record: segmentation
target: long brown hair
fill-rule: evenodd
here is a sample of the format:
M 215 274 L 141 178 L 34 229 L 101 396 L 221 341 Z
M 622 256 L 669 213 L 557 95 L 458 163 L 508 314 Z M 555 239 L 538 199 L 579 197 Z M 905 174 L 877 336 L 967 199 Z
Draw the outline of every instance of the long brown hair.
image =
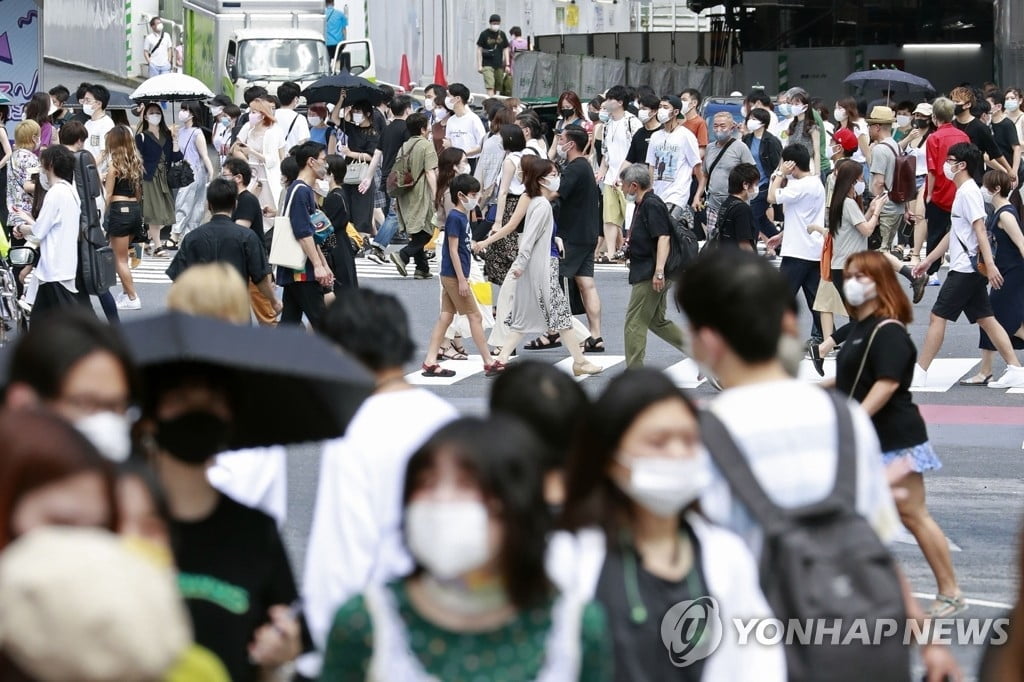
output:
M 541 196 L 541 188 L 540 181 L 555 169 L 555 165 L 550 160 L 532 156 L 524 156 L 521 161 L 521 165 L 523 173 L 523 182 L 525 189 L 525 194 L 531 198 Z
M 458 174 L 456 169 L 466 155 L 462 148 L 450 147 L 441 152 L 438 156 L 437 181 L 437 190 L 435 196 L 435 203 L 438 208 L 443 207 L 443 199 L 453 178 Z
M 121 126 L 115 126 L 106 135 L 106 145 L 110 158 L 110 164 L 116 178 L 129 180 L 134 188 L 136 194 L 140 193 L 143 176 L 143 165 L 132 134 L 129 130 Z
M 835 238 L 841 225 L 843 213 L 843 207 L 850 190 L 862 175 L 863 169 L 859 163 L 843 159 L 837 165 L 835 170 L 836 179 L 828 212 L 828 231 Z M 854 199 L 863 212 L 863 207 L 859 196 Z
M 865 275 L 875 282 L 878 306 L 876 313 L 879 317 L 895 319 L 907 325 L 912 321 L 912 307 L 889 262 L 884 255 L 876 251 L 862 251 L 851 255 L 847 260 L 844 267 L 844 274 L 854 269 Z
M 837 108 L 843 108 L 847 113 L 847 117 L 846 121 L 842 122 L 841 126 L 854 131 L 854 122 L 862 120 L 856 101 L 853 97 L 846 97 L 837 101 Z

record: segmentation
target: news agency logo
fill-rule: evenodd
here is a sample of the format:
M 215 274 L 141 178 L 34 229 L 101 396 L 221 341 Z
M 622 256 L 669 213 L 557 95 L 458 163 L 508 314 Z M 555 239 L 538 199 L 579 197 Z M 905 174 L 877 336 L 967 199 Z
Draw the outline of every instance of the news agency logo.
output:
M 670 660 L 675 667 L 686 667 L 711 655 L 720 645 L 723 635 L 723 625 L 719 612 L 718 602 L 710 596 L 702 596 L 697 599 L 678 602 L 668 610 L 662 620 L 661 627 L 662 641 L 668 652 Z

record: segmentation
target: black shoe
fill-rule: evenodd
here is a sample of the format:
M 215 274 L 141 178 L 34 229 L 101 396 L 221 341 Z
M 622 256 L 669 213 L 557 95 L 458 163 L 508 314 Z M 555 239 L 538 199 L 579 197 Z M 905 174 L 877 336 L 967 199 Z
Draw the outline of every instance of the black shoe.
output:
M 414 273 L 414 278 L 419 280 L 432 279 L 433 277 L 432 273 L 429 270 L 425 271 L 417 269 Z
M 824 377 L 824 361 L 820 354 L 819 343 L 812 339 L 811 339 L 806 342 L 806 348 L 815 370 L 820 376 Z
M 913 293 L 913 303 L 916 304 L 922 300 L 929 281 L 929 275 L 926 273 L 912 280 L 911 286 Z

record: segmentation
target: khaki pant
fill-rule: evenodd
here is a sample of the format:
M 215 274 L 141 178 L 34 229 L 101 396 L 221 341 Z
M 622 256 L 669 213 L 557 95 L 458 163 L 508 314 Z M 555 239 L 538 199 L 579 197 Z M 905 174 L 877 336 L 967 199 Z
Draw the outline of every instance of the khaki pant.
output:
M 904 219 L 904 213 L 902 211 L 893 213 L 881 213 L 879 216 L 879 228 L 881 239 L 881 245 L 880 250 L 885 251 L 889 251 L 894 243 L 898 243 L 898 231 Z
M 257 286 L 250 281 L 248 284 L 251 306 L 254 313 L 260 326 L 277 326 L 277 316 L 272 305 L 259 290 Z
M 680 351 L 684 350 L 684 341 L 682 331 L 678 325 L 666 319 L 666 301 L 669 289 L 668 285 L 660 292 L 656 292 L 650 280 L 646 280 L 633 285 L 625 317 L 624 332 L 626 363 L 629 369 L 643 366 L 646 350 L 648 330 Z

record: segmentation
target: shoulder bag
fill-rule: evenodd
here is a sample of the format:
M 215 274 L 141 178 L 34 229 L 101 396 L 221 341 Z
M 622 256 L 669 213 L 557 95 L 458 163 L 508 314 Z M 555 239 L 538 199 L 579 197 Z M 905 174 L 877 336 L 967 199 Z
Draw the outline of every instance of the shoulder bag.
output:
M 167 182 L 170 189 L 177 189 L 191 185 L 195 180 L 194 172 L 189 162 L 182 158 L 180 161 L 169 163 L 167 170 Z M 195 135 L 193 133 L 186 144 L 186 148 L 194 142 Z M 181 149 L 181 153 L 184 154 L 185 149 Z
M 288 198 L 283 214 L 274 218 L 273 235 L 270 252 L 268 260 L 271 264 L 296 270 L 303 270 L 306 265 L 307 257 L 299 241 L 295 238 L 290 219 L 290 210 L 296 189 L 293 189 Z

